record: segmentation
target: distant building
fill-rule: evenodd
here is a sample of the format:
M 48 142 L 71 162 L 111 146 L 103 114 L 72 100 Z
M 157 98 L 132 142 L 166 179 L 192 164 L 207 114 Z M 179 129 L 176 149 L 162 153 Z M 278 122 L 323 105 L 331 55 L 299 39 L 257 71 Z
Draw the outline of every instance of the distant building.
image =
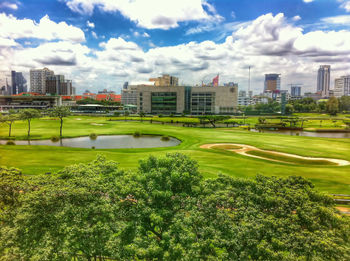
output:
M 241 106 L 247 106 L 251 104 L 252 102 L 252 95 L 248 96 L 247 97 L 247 92 L 243 90 L 241 90 L 240 92 L 239 90 L 238 99 L 238 105 Z
M 14 96 L 0 96 L 0 111 L 6 111 L 12 109 L 24 109 L 28 108 L 39 109 L 44 109 L 51 108 L 53 107 L 62 105 L 62 100 L 60 96 L 46 96 L 40 95 L 42 96 L 36 95 L 18 95 Z
M 127 89 L 129 84 L 128 82 L 124 82 L 123 87 L 123 89 Z
M 323 97 L 329 97 L 330 83 L 330 65 L 321 65 L 318 71 L 317 82 L 317 93 L 318 93 Z
M 343 96 L 350 96 L 350 75 L 346 76 L 343 76 L 339 78 L 335 79 L 334 92 L 334 96 L 338 98 L 339 98 Z
M 280 90 L 281 83 L 281 79 L 280 74 L 265 74 L 264 91 L 264 92 L 269 91 L 273 91 Z
M 154 86 L 178 86 L 178 78 L 173 76 L 171 76 L 167 74 L 163 74 L 163 76 L 162 77 L 152 78 L 149 79 L 150 82 L 154 82 Z
M 70 80 L 65 80 L 65 79 L 64 75 L 55 75 L 51 76 L 46 77 L 46 83 L 45 92 L 46 94 L 57 95 L 71 95 L 75 94 L 75 89 L 72 85 L 72 81 Z
M 41 69 L 34 69 L 30 70 L 30 91 L 33 92 L 44 94 L 46 94 L 46 78 L 54 75 L 54 72 L 48 69 L 48 68 L 45 68 Z
M 21 72 L 11 71 L 11 84 L 10 93 L 8 94 L 15 95 L 23 92 L 27 92 L 27 84 L 26 86 L 27 81 L 26 80 L 23 76 Z
M 291 97 L 301 97 L 301 86 L 299 85 L 291 85 Z
M 237 108 L 238 88 L 234 86 L 203 87 L 177 86 L 164 86 L 142 85 L 130 85 L 127 90 L 123 90 L 122 95 L 122 104 L 134 104 L 134 98 L 136 95 L 136 103 L 138 112 L 142 111 L 146 113 L 157 114 L 180 114 L 186 112 L 194 115 L 211 114 L 231 114 L 235 112 Z

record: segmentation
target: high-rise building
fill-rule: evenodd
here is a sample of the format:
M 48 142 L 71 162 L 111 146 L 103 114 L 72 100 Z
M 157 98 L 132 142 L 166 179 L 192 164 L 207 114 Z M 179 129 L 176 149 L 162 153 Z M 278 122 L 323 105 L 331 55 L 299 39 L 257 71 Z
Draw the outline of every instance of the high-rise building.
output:
M 154 78 L 150 78 L 149 81 L 154 82 L 155 82 L 154 86 L 178 86 L 178 78 L 173 76 L 171 76 L 167 74 L 163 74 L 163 76 L 161 77 Z
M 27 89 L 26 80 L 23 76 L 21 72 L 11 71 L 11 83 L 10 94 L 13 95 L 18 94 L 23 92 L 27 92 Z
M 346 75 L 348 76 L 343 76 L 339 78 L 335 79 L 334 92 L 334 96 L 338 98 L 344 96 L 350 96 L 350 75 Z
M 273 91 L 280 90 L 281 83 L 281 79 L 280 74 L 265 74 L 264 91 L 264 92 L 269 91 Z
M 291 88 L 291 97 L 300 97 L 301 95 L 301 86 L 299 85 L 293 85 L 292 83 Z
M 129 83 L 128 82 L 124 82 L 123 87 L 124 91 L 125 89 L 129 89 L 128 88 Z
M 47 77 L 46 82 L 46 88 L 45 86 L 46 93 L 44 94 L 59 95 L 71 95 L 75 94 L 75 89 L 72 85 L 72 81 L 70 80 L 65 80 L 65 79 L 64 75 L 55 75 Z
M 34 69 L 30 70 L 30 88 L 31 92 L 34 92 L 42 94 L 46 94 L 46 78 L 54 75 L 54 72 L 48 69 L 49 68 L 44 68 L 42 69 Z
M 318 71 L 317 82 L 317 93 L 318 93 L 323 97 L 329 97 L 330 81 L 330 65 L 321 65 Z

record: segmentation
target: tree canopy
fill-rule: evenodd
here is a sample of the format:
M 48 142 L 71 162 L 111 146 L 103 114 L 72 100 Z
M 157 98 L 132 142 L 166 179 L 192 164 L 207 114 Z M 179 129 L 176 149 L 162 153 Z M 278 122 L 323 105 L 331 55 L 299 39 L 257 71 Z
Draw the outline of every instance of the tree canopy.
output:
M 152 156 L 145 160 L 141 160 L 138 171 L 128 171 L 119 169 L 117 163 L 100 156 L 94 162 L 69 166 L 56 174 L 31 176 L 24 176 L 16 169 L 0 168 L 0 253 L 4 260 L 70 260 L 74 257 L 83 257 L 88 260 L 106 257 L 117 260 L 335 260 L 350 260 L 350 225 L 349 218 L 340 214 L 334 207 L 332 198 L 316 191 L 310 182 L 300 177 L 281 178 L 258 176 L 254 179 L 242 179 L 221 175 L 216 179 L 204 179 L 200 173 L 196 162 L 181 154 L 168 154 L 158 159 Z

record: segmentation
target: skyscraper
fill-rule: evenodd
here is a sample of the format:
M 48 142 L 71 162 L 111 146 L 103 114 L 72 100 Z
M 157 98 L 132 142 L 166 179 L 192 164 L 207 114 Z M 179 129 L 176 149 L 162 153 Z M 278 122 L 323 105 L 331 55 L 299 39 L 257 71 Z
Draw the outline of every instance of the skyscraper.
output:
M 36 92 L 42 94 L 46 94 L 46 78 L 54 75 L 54 72 L 48 69 L 49 68 L 44 68 L 42 69 L 36 69 L 30 70 L 30 88 L 31 92 Z
M 281 80 L 280 74 L 265 74 L 264 91 L 264 92 L 269 91 L 273 91 L 280 90 Z
M 343 76 L 339 78 L 335 79 L 334 92 L 334 96 L 338 98 L 339 98 L 343 96 L 350 96 L 350 75 L 346 76 Z
M 318 71 L 317 82 L 317 93 L 318 93 L 323 97 L 327 97 L 329 96 L 330 82 L 330 65 L 321 65 Z
M 21 72 L 11 71 L 11 82 L 10 95 L 13 95 L 28 91 L 27 90 L 26 81 Z
M 299 85 L 293 85 L 292 83 L 291 88 L 291 96 L 294 97 L 300 97 L 301 95 L 301 86 Z

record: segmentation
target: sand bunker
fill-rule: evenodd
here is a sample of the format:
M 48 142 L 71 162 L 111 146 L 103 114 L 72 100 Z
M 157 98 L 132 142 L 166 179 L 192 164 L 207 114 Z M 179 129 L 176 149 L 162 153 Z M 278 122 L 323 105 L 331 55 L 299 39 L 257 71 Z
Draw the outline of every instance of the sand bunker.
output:
M 303 165 L 303 161 L 305 164 L 322 165 L 330 165 L 343 166 L 350 165 L 350 162 L 346 160 L 327 158 L 304 157 L 298 155 L 279 152 L 259 149 L 253 146 L 243 144 L 223 143 L 219 143 L 217 144 L 207 144 L 200 146 L 200 148 L 209 149 L 220 149 L 229 151 L 246 156 L 256 158 L 277 162 L 292 164 L 298 164 Z
M 104 124 L 95 123 L 91 123 L 91 125 L 98 126 L 103 126 Z

